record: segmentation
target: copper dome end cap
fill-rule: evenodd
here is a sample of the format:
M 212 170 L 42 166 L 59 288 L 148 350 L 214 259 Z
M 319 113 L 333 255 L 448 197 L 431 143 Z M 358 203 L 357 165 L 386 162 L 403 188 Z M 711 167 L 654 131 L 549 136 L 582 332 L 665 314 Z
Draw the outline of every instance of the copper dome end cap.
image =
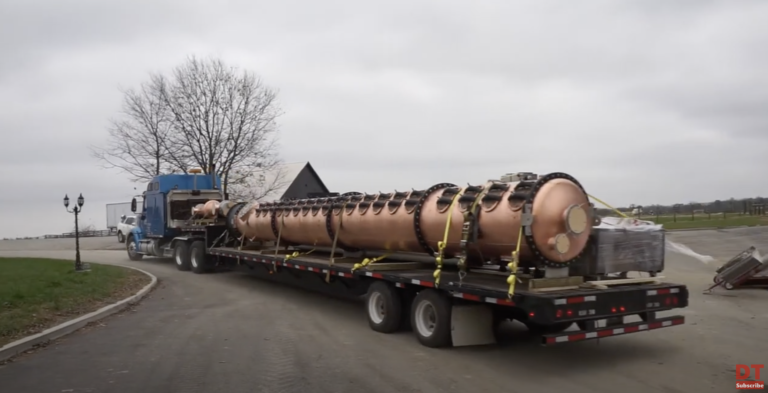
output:
M 585 206 L 589 205 L 589 198 L 578 185 L 568 179 L 553 179 L 543 185 L 537 193 L 533 202 L 533 222 L 531 226 L 532 235 L 535 244 L 545 258 L 554 262 L 571 260 L 580 254 L 586 246 L 591 232 L 591 218 Z M 563 237 L 567 237 L 567 241 Z

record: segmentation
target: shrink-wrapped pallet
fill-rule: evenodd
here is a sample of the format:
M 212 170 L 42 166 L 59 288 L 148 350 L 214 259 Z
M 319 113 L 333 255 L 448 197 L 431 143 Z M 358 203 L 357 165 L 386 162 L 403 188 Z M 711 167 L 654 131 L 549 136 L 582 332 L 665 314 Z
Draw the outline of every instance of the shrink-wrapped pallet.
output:
M 662 226 L 651 222 L 631 219 L 623 219 L 611 217 L 604 217 L 600 225 L 594 228 L 590 240 L 590 245 L 582 260 L 570 266 L 570 275 L 593 276 L 625 272 L 660 272 L 664 270 L 665 242 L 665 233 Z

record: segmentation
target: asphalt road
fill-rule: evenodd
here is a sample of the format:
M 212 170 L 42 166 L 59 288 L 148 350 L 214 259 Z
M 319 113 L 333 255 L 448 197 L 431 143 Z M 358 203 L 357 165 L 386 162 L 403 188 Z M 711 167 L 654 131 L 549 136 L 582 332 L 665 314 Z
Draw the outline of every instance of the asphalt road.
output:
M 593 341 L 543 348 L 521 328 L 511 328 L 508 344 L 494 346 L 433 350 L 420 346 L 410 333 L 383 335 L 369 330 L 361 303 L 323 295 L 256 279 L 240 273 L 197 275 L 179 272 L 169 260 L 146 259 L 139 262 L 128 261 L 123 251 L 101 251 L 112 239 L 87 239 L 83 256 L 86 261 L 136 266 L 154 273 L 161 281 L 160 286 L 134 310 L 105 320 L 102 326 L 78 332 L 45 349 L 0 367 L 0 389 L 4 392 L 114 392 L 118 393 L 155 392 L 334 392 L 525 392 L 568 393 L 735 392 L 735 363 L 768 363 L 768 290 L 721 291 L 714 295 L 701 294 L 710 283 L 717 264 L 707 265 L 687 257 L 668 255 L 667 280 L 689 285 L 692 305 L 683 311 L 688 323 L 678 327 Z M 746 230 L 683 232 L 671 236 L 701 253 L 725 260 L 752 244 L 768 252 L 768 229 L 754 228 Z M 38 241 L 0 242 L 1 256 L 74 257 L 61 242 Z

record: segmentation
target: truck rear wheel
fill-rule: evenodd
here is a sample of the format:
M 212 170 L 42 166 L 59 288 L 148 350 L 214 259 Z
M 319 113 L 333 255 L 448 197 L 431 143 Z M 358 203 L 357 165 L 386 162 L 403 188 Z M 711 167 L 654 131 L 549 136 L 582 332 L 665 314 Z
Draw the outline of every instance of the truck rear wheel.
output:
M 209 269 L 208 261 L 206 255 L 206 248 L 204 242 L 199 240 L 192 243 L 189 249 L 189 259 L 192 271 L 196 274 L 201 274 L 207 272 Z
M 133 235 L 128 235 L 126 243 L 126 248 L 129 259 L 133 261 L 137 261 L 143 259 L 143 254 L 138 254 L 138 244 Z
M 179 241 L 175 243 L 173 255 L 178 271 L 190 271 L 190 252 L 189 247 L 187 243 L 183 241 Z
M 418 340 L 422 345 L 433 348 L 452 346 L 451 328 L 452 308 L 452 299 L 433 289 L 426 289 L 419 292 L 414 299 L 411 312 L 411 325 Z
M 371 283 L 366 296 L 366 307 L 369 323 L 372 330 L 383 333 L 391 333 L 400 329 L 403 316 L 401 295 L 397 288 L 385 282 L 379 281 Z

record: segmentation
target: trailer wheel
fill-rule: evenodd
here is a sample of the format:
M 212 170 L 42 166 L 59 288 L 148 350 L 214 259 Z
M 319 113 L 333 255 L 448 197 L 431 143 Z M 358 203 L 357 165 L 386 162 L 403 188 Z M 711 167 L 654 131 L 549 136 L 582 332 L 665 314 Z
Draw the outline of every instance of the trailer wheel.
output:
M 190 271 L 190 252 L 189 247 L 187 243 L 183 241 L 177 241 L 174 247 L 174 253 L 173 251 L 174 260 L 179 271 Z
M 411 323 L 414 332 L 418 340 L 422 345 L 433 348 L 452 346 L 451 328 L 452 304 L 451 299 L 439 292 L 433 289 L 425 289 L 418 293 L 414 299 L 412 306 L 411 317 Z
M 735 288 L 733 284 L 731 283 L 726 283 L 722 286 L 727 290 L 733 290 Z
M 547 325 L 540 324 L 528 321 L 524 322 L 524 323 L 531 333 L 538 335 L 549 334 L 554 334 L 562 332 L 568 329 L 573 323 L 571 322 L 564 322 Z
M 372 330 L 383 333 L 393 333 L 399 329 L 403 318 L 401 293 L 395 287 L 385 282 L 378 281 L 372 283 L 369 288 L 366 297 L 367 312 L 369 324 Z
M 201 274 L 207 272 L 209 268 L 207 259 L 206 254 L 206 248 L 204 242 L 199 240 L 192 243 L 189 249 L 191 269 L 196 274 Z
M 138 261 L 143 258 L 143 254 L 138 254 L 138 245 L 136 241 L 134 236 L 131 234 L 129 234 L 126 243 L 126 248 L 129 259 L 133 261 Z

